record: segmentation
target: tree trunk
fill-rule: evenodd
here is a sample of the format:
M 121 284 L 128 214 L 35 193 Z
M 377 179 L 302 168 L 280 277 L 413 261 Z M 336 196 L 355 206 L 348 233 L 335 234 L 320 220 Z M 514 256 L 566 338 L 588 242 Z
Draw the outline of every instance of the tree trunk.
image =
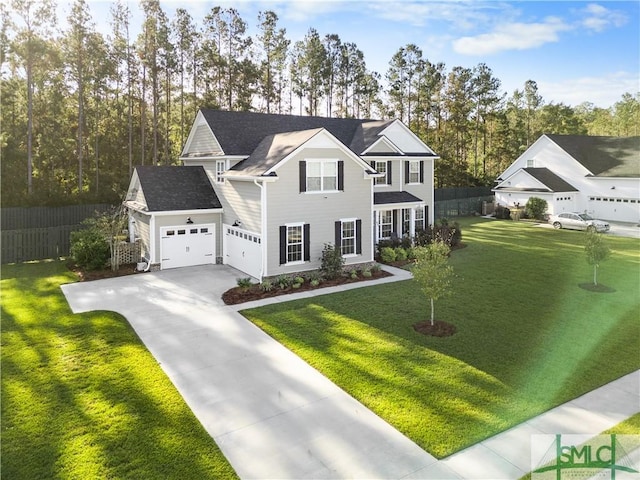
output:
M 434 301 L 432 297 L 430 300 L 431 318 L 431 324 L 433 327 L 434 323 Z
M 594 265 L 594 285 L 598 286 L 597 285 L 597 270 L 598 266 L 596 265 Z

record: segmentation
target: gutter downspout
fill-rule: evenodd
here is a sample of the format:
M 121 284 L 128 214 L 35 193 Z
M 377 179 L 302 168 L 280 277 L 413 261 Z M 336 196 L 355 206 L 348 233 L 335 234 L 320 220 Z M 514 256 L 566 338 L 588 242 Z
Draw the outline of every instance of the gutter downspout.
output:
M 261 282 L 266 272 L 266 264 L 265 266 L 267 255 L 266 256 L 267 246 L 267 240 L 265 232 L 266 220 L 266 190 L 265 185 L 259 182 L 258 179 L 254 179 L 254 184 L 260 189 L 261 193 L 261 224 L 260 228 L 261 238 L 261 265 L 260 276 L 258 280 Z

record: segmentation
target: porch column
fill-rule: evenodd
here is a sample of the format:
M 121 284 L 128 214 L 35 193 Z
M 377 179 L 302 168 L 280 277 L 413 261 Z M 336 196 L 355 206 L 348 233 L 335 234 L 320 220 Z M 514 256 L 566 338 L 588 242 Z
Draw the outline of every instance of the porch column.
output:
M 415 236 L 415 208 L 411 208 L 410 211 L 410 236 L 412 240 Z

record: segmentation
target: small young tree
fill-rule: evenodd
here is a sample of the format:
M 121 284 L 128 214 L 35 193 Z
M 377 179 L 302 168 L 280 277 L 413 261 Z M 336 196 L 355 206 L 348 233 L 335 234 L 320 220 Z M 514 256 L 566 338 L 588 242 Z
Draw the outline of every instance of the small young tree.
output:
M 108 212 L 98 213 L 82 222 L 83 229 L 71 233 L 71 256 L 79 266 L 92 270 L 102 268 L 110 260 L 111 269 L 115 271 L 119 269 L 119 246 L 123 237 L 122 232 L 126 228 L 127 218 L 121 206 L 115 208 Z
M 603 235 L 594 231 L 587 231 L 585 250 L 587 258 L 587 262 L 594 267 L 594 272 L 593 281 L 594 285 L 597 285 L 597 270 L 601 262 L 605 261 L 610 256 L 610 249 L 603 236 Z
M 448 263 L 448 257 L 450 249 L 446 244 L 441 241 L 436 241 L 425 247 L 417 247 L 414 249 L 415 257 L 415 264 L 412 270 L 414 282 L 416 281 L 425 295 L 430 299 L 430 314 L 431 325 L 434 325 L 434 302 L 439 299 L 449 294 L 453 275 L 453 269 Z
M 547 209 L 547 204 L 546 200 L 536 197 L 530 197 L 525 206 L 525 212 L 529 218 L 537 219 L 538 220 L 542 220 L 543 216 Z

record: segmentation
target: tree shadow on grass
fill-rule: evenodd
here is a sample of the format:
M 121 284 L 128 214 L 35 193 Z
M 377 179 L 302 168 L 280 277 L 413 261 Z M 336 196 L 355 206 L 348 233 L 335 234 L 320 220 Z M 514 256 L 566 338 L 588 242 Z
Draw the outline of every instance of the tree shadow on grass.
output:
M 2 325 L 2 478 L 56 478 L 62 476 L 85 478 L 234 478 L 233 471 L 216 446 L 124 318 L 109 311 L 73 315 L 58 285 L 67 277 L 47 266 L 40 270 L 44 277 L 31 272 L 26 276 L 16 276 L 3 284 Z
M 581 289 L 597 293 L 613 293 L 617 291 L 612 288 L 602 284 L 584 283 L 577 284 Z

